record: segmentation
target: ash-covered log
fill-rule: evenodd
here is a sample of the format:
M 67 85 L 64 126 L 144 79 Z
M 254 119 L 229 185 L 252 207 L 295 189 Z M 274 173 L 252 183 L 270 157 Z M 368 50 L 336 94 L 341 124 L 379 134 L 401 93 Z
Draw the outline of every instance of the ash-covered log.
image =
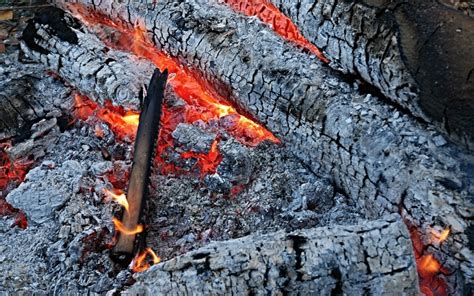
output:
M 415 266 L 409 234 L 403 222 L 393 215 L 385 219 L 368 222 L 364 221 L 357 225 L 324 227 L 290 233 L 280 232 L 258 235 L 253 235 L 239 239 L 222 242 L 216 242 L 204 247 L 155 266 L 138 276 L 136 283 L 124 293 L 127 295 L 191 295 L 196 294 L 233 295 L 275 295 L 295 293 L 305 295 L 340 295 L 378 294 L 386 290 L 395 295 L 414 295 L 419 293 Z
M 416 104 L 426 113 L 427 117 L 455 137 L 466 146 L 471 145 L 474 140 L 474 77 L 472 73 L 474 57 L 474 19 L 435 0 L 417 0 L 413 1 L 387 0 L 336 1 L 330 0 L 316 1 L 310 0 L 268 0 L 291 18 L 308 40 L 325 51 L 335 69 L 357 76 L 376 87 L 387 97 L 414 112 Z
M 69 15 L 65 15 L 62 10 L 50 7 L 42 10 L 29 23 L 23 34 L 22 48 L 28 57 L 42 63 L 55 73 L 82 93 L 102 104 L 107 100 L 111 100 L 114 105 L 121 106 L 127 109 L 139 109 L 139 104 L 143 100 L 146 83 L 152 75 L 154 66 L 149 62 L 123 52 L 107 48 L 95 35 L 89 34 L 81 30 L 81 24 Z
M 472 173 L 473 161 L 464 151 L 445 139 L 433 125 L 420 122 L 400 104 L 390 102 L 370 94 L 361 93 L 338 74 L 320 63 L 316 58 L 301 52 L 292 45 L 285 43 L 266 26 L 256 20 L 252 21 L 225 6 L 213 2 L 168 0 L 149 5 L 134 2 L 120 3 L 109 1 L 92 4 L 88 1 L 71 1 L 86 5 L 87 10 L 81 10 L 81 6 L 66 4 L 69 9 L 99 22 L 105 18 L 114 19 L 115 25 L 133 27 L 136 23 L 146 27 L 149 37 L 157 47 L 198 70 L 214 85 L 228 87 L 234 101 L 282 139 L 289 149 L 316 172 L 320 171 L 330 173 L 336 185 L 356 202 L 371 217 L 378 217 L 387 213 L 400 212 L 415 224 L 422 234 L 434 226 L 451 227 L 452 233 L 448 248 L 433 248 L 452 270 L 459 270 L 460 263 L 468 282 L 474 278 L 472 272 L 473 256 L 468 247 L 468 233 L 472 217 L 472 204 L 469 198 L 472 194 Z M 459 273 L 459 282 L 465 281 Z

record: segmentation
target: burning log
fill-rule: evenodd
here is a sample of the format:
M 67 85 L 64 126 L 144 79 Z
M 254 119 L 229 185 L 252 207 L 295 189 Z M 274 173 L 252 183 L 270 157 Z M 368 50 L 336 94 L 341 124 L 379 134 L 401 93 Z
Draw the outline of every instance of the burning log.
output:
M 167 71 L 161 73 L 157 69 L 151 79 L 146 98 L 140 116 L 135 145 L 133 164 L 127 194 L 127 200 L 128 206 L 124 212 L 121 224 L 129 233 L 120 230 L 117 242 L 112 251 L 112 256 L 121 261 L 130 261 L 137 251 L 136 240 L 139 224 L 142 220 L 142 214 L 146 200 L 148 189 L 150 173 L 159 130 L 159 126 L 161 115 L 162 102 L 168 75 Z
M 386 219 L 350 226 L 323 227 L 289 233 L 279 232 L 262 235 L 253 235 L 239 239 L 222 242 L 217 242 L 155 266 L 137 278 L 137 282 L 126 292 L 135 295 L 148 295 L 187 294 L 210 294 L 223 295 L 231 293 L 239 295 L 250 294 L 259 294 L 264 291 L 272 295 L 285 294 L 297 291 L 302 294 L 309 295 L 319 294 L 328 295 L 332 293 L 343 294 L 377 294 L 384 290 L 399 295 L 405 294 L 409 295 L 418 293 L 415 265 L 408 230 L 400 219 L 392 216 Z
M 181 5 L 178 1 L 168 0 L 148 6 L 133 2 L 127 4 L 106 1 L 84 8 L 67 4 L 69 8 L 92 22 L 105 23 L 125 31 L 138 24 L 147 29 L 148 36 L 159 48 L 201 71 L 212 84 L 230 90 L 232 99 L 241 107 L 263 123 L 286 143 L 291 151 L 314 170 L 329 173 L 338 187 L 352 198 L 372 218 L 388 213 L 400 212 L 415 223 L 421 232 L 434 226 L 452 226 L 452 240 L 463 242 L 459 244 L 450 243 L 445 250 L 435 248 L 436 254 L 446 259 L 446 265 L 457 271 L 462 264 L 464 270 L 469 270 L 473 263 L 472 252 L 466 248 L 469 223 L 471 217 L 469 195 L 472 177 L 466 168 L 473 165 L 463 151 L 444 139 L 433 125 L 421 122 L 413 117 L 417 105 L 401 101 L 387 103 L 383 98 L 362 93 L 344 81 L 343 77 L 319 63 L 312 57 L 287 44 L 261 23 L 253 22 L 226 7 L 212 2 L 188 1 Z M 472 279 L 473 274 L 467 273 L 468 282 Z M 88 5 L 89 1 L 72 1 Z

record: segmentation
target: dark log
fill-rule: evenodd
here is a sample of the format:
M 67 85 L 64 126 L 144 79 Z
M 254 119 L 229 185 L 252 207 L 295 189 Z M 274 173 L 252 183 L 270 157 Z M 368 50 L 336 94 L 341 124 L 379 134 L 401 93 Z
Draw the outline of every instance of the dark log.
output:
M 162 103 L 168 74 L 166 70 L 162 73 L 155 69 L 148 88 L 148 93 L 145 99 L 140 116 L 138 129 L 135 144 L 133 163 L 127 193 L 128 209 L 123 212 L 122 223 L 127 230 L 136 229 L 140 222 L 144 222 L 143 216 L 143 212 L 147 197 L 150 174 L 159 131 L 159 127 L 161 115 Z M 135 254 L 142 250 L 137 250 L 136 245 L 137 234 L 127 234 L 119 232 L 117 242 L 112 251 L 112 256 L 121 261 L 129 263 Z
M 470 147 L 474 141 L 474 19 L 456 10 L 448 8 L 439 1 L 429 0 L 404 1 L 398 0 L 361 0 L 357 1 L 327 0 L 318 1 L 306 0 L 271 0 L 279 9 L 293 20 L 307 39 L 325 51 L 334 68 L 357 76 L 380 89 L 384 95 L 413 111 L 413 106 L 418 104 L 428 117 L 463 144 Z
M 222 242 L 217 242 L 155 266 L 137 277 L 137 282 L 125 292 L 132 295 L 268 295 L 377 295 L 384 291 L 396 295 L 418 295 L 418 284 L 410 239 L 404 223 L 393 216 L 385 220 L 365 222 L 352 226 L 338 226 L 317 228 L 289 233 L 279 232 L 260 235 L 253 235 L 239 239 Z

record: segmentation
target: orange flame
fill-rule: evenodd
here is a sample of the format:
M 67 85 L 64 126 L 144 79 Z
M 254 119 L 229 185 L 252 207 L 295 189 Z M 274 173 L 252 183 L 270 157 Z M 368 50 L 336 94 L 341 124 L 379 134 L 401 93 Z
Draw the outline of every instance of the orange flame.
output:
M 129 208 L 129 205 L 125 194 L 120 190 L 116 190 L 112 191 L 104 189 L 104 193 L 110 198 L 119 204 L 123 207 L 124 207 L 127 212 L 128 212 Z
M 132 266 L 132 270 L 135 272 L 142 272 L 148 269 L 153 265 L 158 264 L 161 260 L 155 253 L 151 248 L 146 248 L 143 252 L 137 255 L 133 260 L 131 264 Z M 146 260 L 148 256 L 151 260 L 151 265 L 149 261 L 150 260 Z
M 423 256 L 417 261 L 419 271 L 424 274 L 429 273 L 437 273 L 440 271 L 441 265 L 434 257 L 432 254 L 428 254 Z
M 114 217 L 113 216 L 112 220 L 116 230 L 117 231 L 125 235 L 134 235 L 143 232 L 144 228 L 142 224 L 137 225 L 135 229 L 127 229 L 120 220 Z
M 316 55 L 319 59 L 325 63 L 329 63 L 329 61 L 319 49 L 305 38 L 300 32 L 297 26 L 292 21 L 292 20 L 285 15 L 275 6 L 267 0 L 221 0 L 225 3 L 237 11 L 249 16 L 257 16 L 260 20 L 268 25 L 279 35 L 288 41 L 292 42 Z
M 440 244 L 445 241 L 448 237 L 450 233 L 450 229 L 448 227 L 440 232 L 434 229 L 431 229 L 430 233 L 431 235 L 431 242 L 433 243 Z
M 448 295 L 448 286 L 444 277 L 446 270 L 436 258 L 427 250 L 427 246 L 424 242 L 421 235 L 416 226 L 406 219 L 405 221 L 409 229 L 412 242 L 416 259 L 417 270 L 419 277 L 420 290 L 423 294 L 428 296 L 433 295 Z M 441 243 L 446 240 L 449 234 L 449 228 L 439 233 L 437 231 L 435 236 L 431 230 L 428 240 L 433 240 L 433 235 L 439 243 Z

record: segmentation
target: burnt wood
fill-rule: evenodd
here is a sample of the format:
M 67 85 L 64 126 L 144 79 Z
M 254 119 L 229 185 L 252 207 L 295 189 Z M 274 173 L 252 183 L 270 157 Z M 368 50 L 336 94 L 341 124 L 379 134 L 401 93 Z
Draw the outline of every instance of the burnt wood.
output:
M 399 217 L 390 216 L 383 220 L 363 221 L 356 225 L 348 226 L 332 226 L 316 228 L 288 233 L 282 231 L 268 234 L 256 234 L 241 238 L 222 242 L 214 242 L 206 246 L 157 265 L 137 277 L 137 282 L 125 292 L 134 295 L 299 295 L 378 295 L 385 292 L 396 295 L 419 295 L 415 263 L 408 231 Z
M 361 0 L 355 1 L 335 0 L 269 0 L 293 20 L 307 39 L 325 51 L 331 62 L 331 67 L 360 79 L 378 88 L 386 97 L 414 113 L 420 115 L 417 106 L 423 111 L 425 119 L 432 121 L 459 142 L 472 149 L 474 135 L 474 19 L 435 0 L 416 0 L 412 1 L 392 0 Z
M 143 212 L 147 197 L 150 174 L 156 145 L 159 132 L 159 127 L 165 88 L 168 75 L 167 69 L 162 74 L 157 68 L 151 79 L 148 89 L 148 93 L 144 101 L 143 107 L 140 115 L 139 122 L 134 149 L 133 163 L 127 193 L 127 199 L 129 206 L 128 211 L 124 211 L 122 219 L 122 224 L 128 229 L 135 229 L 140 223 L 144 223 Z M 123 262 L 129 262 L 135 254 L 141 250 L 137 249 L 136 239 L 140 234 L 134 234 L 130 235 L 119 232 L 117 242 L 112 250 L 112 256 L 117 260 Z

